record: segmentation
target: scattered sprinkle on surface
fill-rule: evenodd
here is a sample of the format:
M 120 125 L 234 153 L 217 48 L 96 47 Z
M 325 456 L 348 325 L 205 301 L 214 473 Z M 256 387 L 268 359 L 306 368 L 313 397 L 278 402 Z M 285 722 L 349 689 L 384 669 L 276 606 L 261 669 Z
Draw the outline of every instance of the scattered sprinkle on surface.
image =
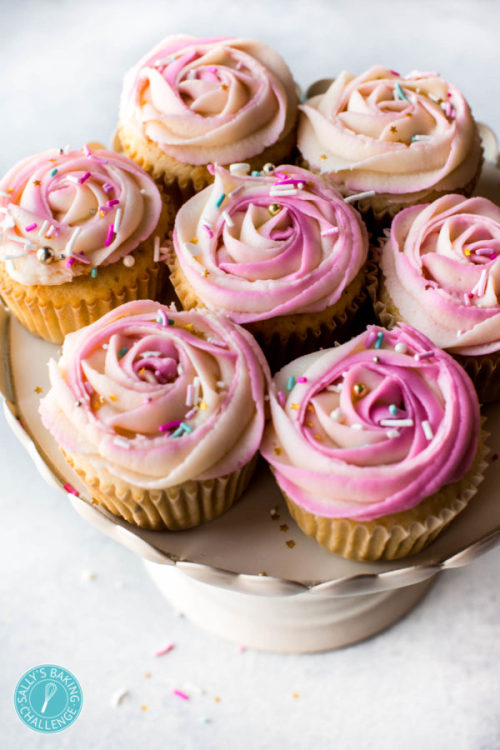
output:
M 127 695 L 129 695 L 129 690 L 125 688 L 121 688 L 114 693 L 111 697 L 110 703 L 115 708 L 119 706 Z
M 158 657 L 166 654 L 175 648 L 174 643 L 170 642 L 166 644 L 161 648 L 155 652 L 155 656 Z
M 295 541 L 291 539 L 289 540 L 287 540 L 286 543 L 287 547 L 291 549 L 295 546 Z

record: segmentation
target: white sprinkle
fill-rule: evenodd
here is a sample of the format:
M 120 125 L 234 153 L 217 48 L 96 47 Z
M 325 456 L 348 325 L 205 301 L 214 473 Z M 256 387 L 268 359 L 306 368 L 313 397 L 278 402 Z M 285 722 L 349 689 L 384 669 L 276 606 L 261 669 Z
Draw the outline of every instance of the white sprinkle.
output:
M 118 232 L 121 221 L 122 215 L 122 209 L 118 208 L 115 215 L 114 220 L 114 232 L 116 233 Z
M 194 402 L 194 388 L 192 384 L 189 384 L 187 388 L 185 404 L 187 406 L 192 406 Z
M 407 351 L 407 349 L 406 345 L 402 342 L 400 342 L 395 345 L 395 351 L 399 353 L 406 353 Z
M 399 419 L 387 419 L 381 420 L 379 424 L 382 426 L 395 427 L 400 427 L 413 426 L 414 422 L 413 419 Z
M 54 226 L 51 224 L 46 232 L 46 237 L 49 238 L 51 237 L 55 230 L 54 231 Z
M 180 377 L 183 373 L 183 369 L 181 364 L 179 363 L 177 367 L 177 373 Z
M 153 260 L 155 263 L 159 262 L 160 256 L 160 240 L 159 236 L 155 236 L 154 241 L 154 253 Z
M 67 153 L 71 151 L 71 147 L 70 144 L 66 144 L 62 149 L 64 153 Z
M 115 437 L 113 440 L 113 443 L 118 446 L 126 449 L 130 449 L 130 445 L 129 441 L 123 438 L 119 437 Z
M 124 688 L 118 690 L 113 694 L 111 698 L 110 703 L 112 707 L 118 707 L 126 696 L 129 695 L 129 690 Z
M 197 244 L 192 243 L 188 242 L 184 242 L 183 245 L 185 250 L 195 257 L 199 255 L 200 255 L 200 249 Z
M 49 225 L 49 221 L 45 219 L 41 226 L 39 232 L 39 236 L 42 237 L 45 233 Z
M 129 268 L 134 266 L 135 264 L 135 259 L 132 255 L 128 255 L 123 258 L 123 265 Z
M 194 394 L 194 402 L 196 405 L 200 397 L 200 378 L 196 375 L 193 380 Z
M 21 244 L 25 245 L 27 241 L 26 238 L 18 236 L 19 235 L 13 235 L 8 237 L 8 239 L 11 241 L 17 242 Z
M 414 142 L 426 141 L 430 139 L 429 135 L 422 134 L 419 134 L 412 136 L 411 141 Z
M 229 227 L 233 227 L 234 225 L 234 223 L 232 219 L 227 210 L 226 210 L 222 212 L 222 216 L 226 223 Z
M 105 344 L 102 345 L 102 349 L 105 350 L 107 350 L 109 346 L 106 342 Z
M 400 434 L 398 430 L 394 429 L 392 429 L 386 432 L 388 438 L 395 438 L 399 437 Z
M 343 414 L 340 408 L 335 408 L 330 414 L 330 418 L 336 422 L 341 422 L 343 418 Z
M 87 582 L 93 580 L 95 580 L 96 576 L 96 574 L 92 571 L 86 569 L 81 571 L 80 579 L 83 581 Z
M 69 241 L 66 245 L 65 252 L 66 257 L 71 257 L 74 244 L 78 235 L 81 231 L 81 227 L 80 226 L 75 228 L 71 237 Z
M 270 197 L 288 196 L 292 196 L 298 194 L 298 190 L 294 188 L 280 189 L 273 187 L 269 192 Z
M 142 358 L 145 358 L 151 356 L 161 356 L 161 352 L 160 351 L 152 350 L 149 350 L 141 352 L 139 356 Z
M 365 191 L 363 192 L 359 192 L 361 193 L 351 195 L 344 198 L 344 202 L 349 203 L 350 203 L 366 198 L 375 196 L 375 191 Z
M 10 261 L 15 260 L 20 258 L 25 257 L 25 253 L 21 253 L 16 255 L 12 254 L 5 255 L 2 259 L 2 260 L 6 261 Z
M 245 185 L 240 185 L 228 194 L 228 199 L 230 199 L 232 198 L 242 190 L 243 190 L 244 186 Z
M 225 385 L 224 381 L 216 381 L 216 386 L 219 388 L 224 388 L 225 386 Z
M 435 102 L 439 102 L 440 98 L 429 92 L 427 92 L 427 94 L 428 98 L 429 98 Z
M 80 179 L 74 175 L 66 175 L 66 180 L 72 183 L 80 185 Z
M 338 227 L 332 227 L 328 229 L 321 232 L 321 236 L 323 237 L 332 235 L 338 233 Z
M 363 430 L 363 425 L 359 423 L 353 423 L 353 424 L 349 426 L 353 429 L 359 430 Z
M 431 440 L 433 437 L 433 432 L 431 427 L 428 421 L 424 420 L 421 424 L 424 434 L 427 439 L 427 440 Z
M 488 271 L 485 267 L 481 273 L 479 280 L 475 286 L 471 291 L 479 297 L 483 296 L 486 290 L 487 283 L 488 277 Z
M 140 189 L 140 193 L 143 195 L 146 195 L 147 193 L 148 192 L 144 189 Z
M 250 170 L 250 164 L 246 163 L 234 163 L 229 165 L 229 170 L 231 174 L 247 174 Z
M 339 385 L 330 385 L 326 387 L 326 390 L 331 392 L 340 393 L 342 389 L 342 384 L 337 384 Z
M 457 337 L 461 337 L 463 335 L 463 331 L 461 330 L 457 330 Z

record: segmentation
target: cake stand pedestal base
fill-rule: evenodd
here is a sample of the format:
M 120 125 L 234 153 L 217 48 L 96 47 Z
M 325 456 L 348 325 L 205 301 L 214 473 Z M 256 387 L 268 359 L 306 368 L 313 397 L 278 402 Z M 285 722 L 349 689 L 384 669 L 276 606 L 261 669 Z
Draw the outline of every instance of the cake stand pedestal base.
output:
M 146 569 L 162 593 L 176 610 L 200 627 L 238 645 L 268 651 L 290 653 L 306 653 L 340 648 L 365 639 L 392 625 L 415 606 L 427 591 L 434 580 L 435 576 L 417 584 L 380 593 L 332 597 L 307 592 L 289 596 L 265 596 L 242 593 L 202 582 L 190 577 L 173 566 L 144 561 Z

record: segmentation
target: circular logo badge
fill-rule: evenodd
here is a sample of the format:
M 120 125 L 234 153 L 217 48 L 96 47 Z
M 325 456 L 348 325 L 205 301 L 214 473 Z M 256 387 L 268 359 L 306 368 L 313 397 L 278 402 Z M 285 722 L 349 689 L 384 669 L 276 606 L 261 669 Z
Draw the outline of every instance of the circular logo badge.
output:
M 71 672 L 64 668 L 56 665 L 46 664 L 32 668 L 23 675 L 16 686 L 14 698 L 16 711 L 22 722 L 31 729 L 43 733 L 56 733 L 70 726 L 76 719 L 81 711 L 82 703 L 82 690 L 78 681 Z

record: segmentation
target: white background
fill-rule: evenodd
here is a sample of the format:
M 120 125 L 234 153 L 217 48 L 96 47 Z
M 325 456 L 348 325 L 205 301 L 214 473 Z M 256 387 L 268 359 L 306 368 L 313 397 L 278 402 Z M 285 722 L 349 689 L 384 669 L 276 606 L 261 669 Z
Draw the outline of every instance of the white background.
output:
M 464 568 L 441 576 L 424 601 L 402 622 L 370 641 L 336 652 L 306 656 L 285 656 L 238 650 L 178 618 L 147 578 L 139 559 L 86 524 L 72 510 L 62 494 L 48 488 L 0 418 L 1 523 L 0 532 L 0 747 L 5 750 L 60 748 L 108 750 L 233 749 L 317 749 L 493 750 L 500 747 L 499 608 L 500 548 Z M 284 56 L 301 86 L 345 68 L 359 72 L 377 61 L 403 73 L 413 69 L 438 71 L 464 91 L 476 116 L 500 132 L 500 4 L 494 1 L 342 2 L 278 0 L 243 2 L 156 0 L 95 2 L 1 0 L 0 87 L 0 169 L 2 173 L 15 161 L 43 149 L 95 140 L 108 142 L 115 123 L 122 73 L 165 34 L 184 31 L 202 36 L 249 35 L 269 43 Z M 27 668 L 46 662 L 58 663 L 75 672 L 84 689 L 84 708 L 73 728 L 46 738 L 23 727 L 13 709 L 13 689 Z M 121 687 L 131 691 L 118 708 L 110 707 L 111 695 Z M 158 659 L 152 653 L 167 641 L 175 642 L 175 650 Z M 172 695 L 172 688 L 184 689 L 191 697 L 187 703 Z M 81 582 L 82 570 L 94 571 L 95 580 Z

